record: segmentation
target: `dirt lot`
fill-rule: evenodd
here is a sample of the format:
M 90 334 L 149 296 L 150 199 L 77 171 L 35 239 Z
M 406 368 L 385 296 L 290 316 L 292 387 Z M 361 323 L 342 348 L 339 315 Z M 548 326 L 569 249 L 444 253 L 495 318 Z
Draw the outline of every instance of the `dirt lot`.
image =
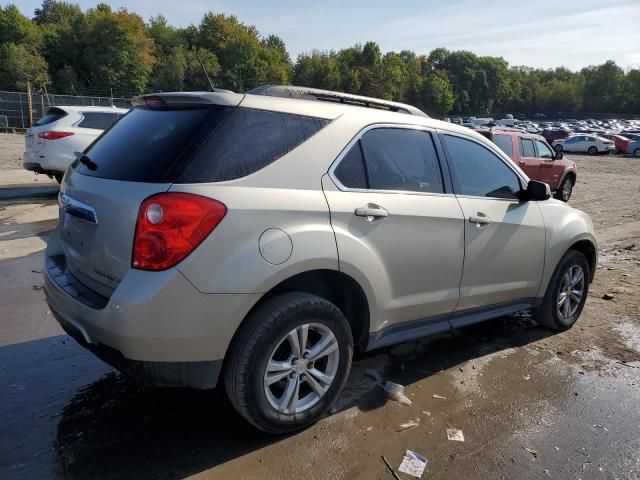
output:
M 600 242 L 600 262 L 584 313 L 574 329 L 557 335 L 534 325 L 525 314 L 476 325 L 448 334 L 384 349 L 358 358 L 337 410 L 309 430 L 289 437 L 272 437 L 257 433 L 239 418 L 220 393 L 142 388 L 122 377 L 64 336 L 48 311 L 39 285 L 44 240 L 55 225 L 56 208 L 52 200 L 0 204 L 0 478 L 172 478 L 192 476 L 199 478 L 392 479 L 381 458 L 383 454 L 396 470 L 407 448 L 424 455 L 429 462 L 423 478 L 487 478 L 640 479 L 640 161 L 634 158 L 569 156 L 578 163 L 579 178 L 570 204 L 591 213 Z M 364 374 L 374 368 L 382 377 L 405 385 L 413 404 L 407 407 L 386 399 L 374 380 Z M 463 430 L 465 442 L 448 441 L 446 428 Z M 418 420 L 419 426 L 399 432 L 401 423 Z M 613 294 L 613 300 L 603 300 L 603 293 Z
M 24 153 L 25 143 L 24 135 L 0 133 L 0 170 L 7 169 L 22 169 L 22 154 Z

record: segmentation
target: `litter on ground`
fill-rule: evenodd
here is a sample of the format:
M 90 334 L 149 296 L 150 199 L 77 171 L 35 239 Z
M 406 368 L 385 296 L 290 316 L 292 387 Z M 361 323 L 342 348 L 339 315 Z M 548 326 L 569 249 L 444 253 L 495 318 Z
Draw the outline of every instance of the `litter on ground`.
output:
M 400 465 L 398 470 L 403 473 L 419 478 L 421 478 L 427 464 L 427 459 L 423 456 L 417 453 L 410 450 L 406 450 L 406 452 Z
M 464 441 L 464 435 L 462 431 L 463 430 L 456 429 L 452 429 L 448 428 L 447 430 L 447 434 L 448 440 L 453 441 L 465 442 Z
M 404 386 L 391 382 L 387 381 L 384 388 L 386 393 L 389 398 L 398 402 L 404 405 L 411 406 L 412 402 L 409 398 L 405 396 L 404 391 Z

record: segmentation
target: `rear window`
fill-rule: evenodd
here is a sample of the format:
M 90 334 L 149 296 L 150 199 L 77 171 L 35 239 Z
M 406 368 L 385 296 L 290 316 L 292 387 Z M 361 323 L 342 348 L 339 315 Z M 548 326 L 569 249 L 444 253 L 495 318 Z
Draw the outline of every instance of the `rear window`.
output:
M 77 161 L 73 167 L 82 174 L 109 179 L 142 182 L 193 183 L 213 182 L 236 179 L 254 172 L 268 165 L 310 137 L 327 124 L 328 120 L 276 112 L 230 107 L 215 106 L 211 107 L 159 110 L 155 110 L 139 107 L 133 109 L 98 138 L 86 151 L 87 156 L 97 165 L 93 171 Z
M 510 157 L 513 158 L 513 145 L 512 138 L 510 135 L 496 134 L 493 137 L 493 142 L 505 153 Z
M 53 109 L 49 109 L 47 113 L 34 124 L 34 126 L 43 126 L 54 122 L 59 120 L 68 114 L 64 111 L 56 108 L 51 108 Z
M 88 128 L 92 129 L 105 130 L 121 116 L 121 114 L 114 112 L 81 112 L 83 119 L 79 122 L 77 126 L 83 128 Z

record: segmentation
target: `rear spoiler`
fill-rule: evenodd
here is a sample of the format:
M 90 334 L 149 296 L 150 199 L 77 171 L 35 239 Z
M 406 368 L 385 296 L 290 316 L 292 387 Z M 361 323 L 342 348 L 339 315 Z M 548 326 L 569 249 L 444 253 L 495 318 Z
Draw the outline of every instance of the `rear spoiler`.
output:
M 238 94 L 227 90 L 217 89 L 212 92 L 182 92 L 160 93 L 147 94 L 138 96 L 132 98 L 131 102 L 133 106 L 147 106 L 153 108 L 159 108 L 163 106 L 216 105 L 234 107 L 238 105 L 244 97 L 244 94 Z

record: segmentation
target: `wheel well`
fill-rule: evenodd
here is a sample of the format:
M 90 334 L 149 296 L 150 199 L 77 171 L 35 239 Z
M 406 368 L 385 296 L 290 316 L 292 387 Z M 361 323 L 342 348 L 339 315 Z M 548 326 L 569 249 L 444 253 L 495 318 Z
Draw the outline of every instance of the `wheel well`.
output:
M 586 240 L 582 240 L 570 246 L 570 249 L 578 251 L 584 254 L 589 264 L 590 274 L 590 281 L 592 281 L 594 277 L 596 266 L 597 258 L 595 246 L 590 241 Z
M 575 172 L 571 171 L 566 174 L 565 178 L 567 178 L 567 177 L 571 179 L 572 185 L 575 185 L 576 180 L 576 176 Z
M 328 300 L 338 307 L 348 320 L 351 327 L 355 347 L 359 350 L 366 348 L 369 330 L 369 308 L 366 296 L 358 283 L 351 277 L 341 272 L 332 270 L 314 270 L 301 273 L 282 281 L 263 296 L 254 309 L 264 301 L 272 296 L 288 292 L 303 292 L 312 294 Z

